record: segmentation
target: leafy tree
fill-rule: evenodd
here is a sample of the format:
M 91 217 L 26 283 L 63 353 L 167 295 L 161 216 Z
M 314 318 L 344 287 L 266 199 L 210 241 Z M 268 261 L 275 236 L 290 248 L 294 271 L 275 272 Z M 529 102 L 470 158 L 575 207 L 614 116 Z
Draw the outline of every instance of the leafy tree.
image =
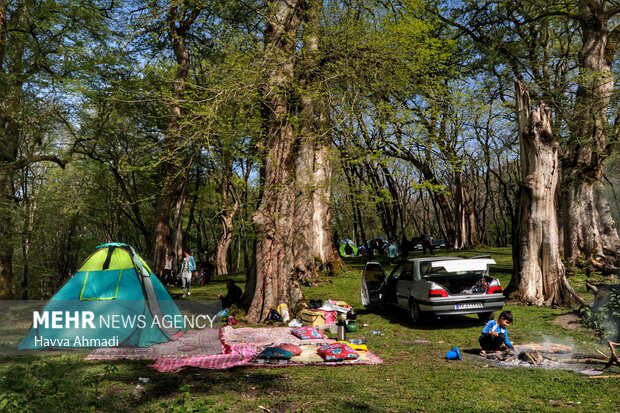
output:
M 601 196 L 603 161 L 610 148 L 604 143 L 609 129 L 608 108 L 613 87 L 613 80 L 610 69 L 615 51 L 617 29 L 607 27 L 610 20 L 617 12 L 616 7 L 606 2 L 562 2 L 544 5 L 529 1 L 516 4 L 512 2 L 463 2 L 454 15 L 453 24 L 475 42 L 486 60 L 480 64 L 507 84 L 511 76 L 531 84 L 535 99 L 544 102 L 551 112 L 553 131 L 563 149 L 561 158 L 562 172 L 563 216 L 564 250 L 566 258 L 571 261 L 582 255 L 588 256 L 603 267 L 616 259 L 614 254 L 604 250 L 603 244 L 613 251 L 618 243 L 618 236 L 610 216 L 607 201 Z M 555 270 L 548 269 L 542 276 L 530 266 L 517 266 L 509 291 L 514 291 L 532 302 L 571 305 L 582 300 L 564 287 L 567 283 L 562 275 L 557 282 L 555 274 L 564 274 L 561 260 L 554 260 Z M 551 245 L 557 250 L 551 255 L 558 256 L 560 247 L 555 236 L 548 239 L 534 236 L 532 232 L 513 234 L 520 241 L 513 243 L 515 263 L 526 254 L 521 246 L 539 248 L 543 245 Z M 542 278 L 549 276 L 548 285 L 544 288 Z M 526 159 L 533 155 L 521 151 L 521 157 Z M 551 171 L 537 173 L 539 178 Z M 535 291 L 534 296 L 526 291 Z M 578 50 L 580 58 L 575 60 Z
M 48 155 L 22 158 L 17 155 L 23 128 L 28 118 L 36 114 L 23 111 L 27 99 L 52 101 L 57 95 L 60 80 L 69 80 L 81 66 L 90 66 L 84 59 L 92 49 L 101 39 L 100 34 L 105 33 L 105 28 L 100 24 L 104 10 L 94 1 L 86 1 L 79 4 L 30 0 L 0 1 L 0 208 L 6 218 L 0 226 L 0 299 L 13 296 L 13 265 L 14 217 L 16 196 L 15 187 L 15 171 L 44 159 L 63 164 L 57 157 Z

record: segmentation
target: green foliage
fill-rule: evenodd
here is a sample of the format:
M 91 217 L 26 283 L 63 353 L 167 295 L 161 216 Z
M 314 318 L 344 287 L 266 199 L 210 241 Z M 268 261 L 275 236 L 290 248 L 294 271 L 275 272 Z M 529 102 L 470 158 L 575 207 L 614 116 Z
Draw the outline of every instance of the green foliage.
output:
M 93 409 L 91 405 L 98 395 L 98 382 L 101 374 L 94 371 L 85 373 L 80 372 L 75 369 L 75 359 L 61 356 L 50 359 L 35 359 L 30 362 L 23 362 L 10 365 L 4 369 L 0 378 L 0 388 L 4 389 L 0 395 L 0 410 L 8 412 L 36 412 L 41 411 L 56 412 L 65 409 L 86 411 Z M 79 386 L 82 398 L 75 398 L 75 389 Z
M 616 292 L 611 292 L 609 299 L 605 304 L 595 311 L 589 307 L 582 307 L 579 312 L 582 324 L 586 327 L 597 331 L 602 341 L 612 341 L 616 342 L 620 341 L 620 295 Z

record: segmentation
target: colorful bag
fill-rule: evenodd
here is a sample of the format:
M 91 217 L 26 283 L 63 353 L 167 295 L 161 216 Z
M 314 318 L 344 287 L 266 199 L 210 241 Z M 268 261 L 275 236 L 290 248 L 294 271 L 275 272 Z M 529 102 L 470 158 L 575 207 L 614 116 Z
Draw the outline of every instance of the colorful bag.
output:
M 331 324 L 336 324 L 337 322 L 337 311 L 320 310 L 324 315 L 324 323 L 328 325 Z
M 267 319 L 268 320 L 279 322 L 283 322 L 283 319 L 281 315 L 275 309 L 271 309 L 268 314 Z
M 302 327 L 291 330 L 291 333 L 297 337 L 303 340 L 318 339 L 326 339 L 327 337 L 321 332 L 314 328 L 308 327 Z
M 347 344 L 341 343 L 335 343 L 327 345 L 321 347 L 317 350 L 318 354 L 322 356 L 325 361 L 333 361 L 354 360 L 358 358 L 359 354 L 350 348 Z

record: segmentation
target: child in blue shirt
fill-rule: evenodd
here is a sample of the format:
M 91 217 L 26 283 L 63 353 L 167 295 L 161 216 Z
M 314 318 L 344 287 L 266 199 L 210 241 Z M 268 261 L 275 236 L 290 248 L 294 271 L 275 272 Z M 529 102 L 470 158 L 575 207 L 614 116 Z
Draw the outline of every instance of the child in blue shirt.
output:
M 507 348 L 511 349 L 514 347 L 511 341 L 509 340 L 507 326 L 513 321 L 513 317 L 511 311 L 504 311 L 499 316 L 497 320 L 492 320 L 488 322 L 483 329 L 480 337 L 479 338 L 479 342 L 483 351 L 498 351 Z

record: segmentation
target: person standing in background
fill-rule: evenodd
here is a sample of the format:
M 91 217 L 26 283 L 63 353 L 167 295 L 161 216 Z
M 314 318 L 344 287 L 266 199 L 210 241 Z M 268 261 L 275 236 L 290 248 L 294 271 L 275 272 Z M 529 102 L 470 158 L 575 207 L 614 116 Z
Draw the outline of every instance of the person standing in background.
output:
M 181 275 L 182 283 L 183 297 L 191 294 L 190 290 L 192 277 L 193 272 L 196 271 L 196 266 L 194 258 L 191 254 L 191 250 L 187 249 L 184 252 L 184 256 L 181 268 Z
M 433 240 L 431 236 L 426 233 L 425 232 L 422 236 L 422 240 L 423 252 L 425 255 L 428 248 L 428 252 L 432 255 L 434 255 L 433 252 L 433 246 L 432 244 Z
M 161 280 L 165 285 L 170 286 L 174 283 L 172 269 L 173 263 L 175 256 L 175 252 L 167 250 L 166 258 L 165 259 L 164 268 L 162 274 Z
M 410 248 L 410 243 L 407 238 L 406 235 L 403 235 L 403 238 L 400 244 L 401 259 L 404 261 L 407 260 L 409 254 Z
M 391 240 L 389 244 L 387 253 L 389 264 L 392 265 L 396 259 L 398 255 L 398 250 L 395 241 Z

